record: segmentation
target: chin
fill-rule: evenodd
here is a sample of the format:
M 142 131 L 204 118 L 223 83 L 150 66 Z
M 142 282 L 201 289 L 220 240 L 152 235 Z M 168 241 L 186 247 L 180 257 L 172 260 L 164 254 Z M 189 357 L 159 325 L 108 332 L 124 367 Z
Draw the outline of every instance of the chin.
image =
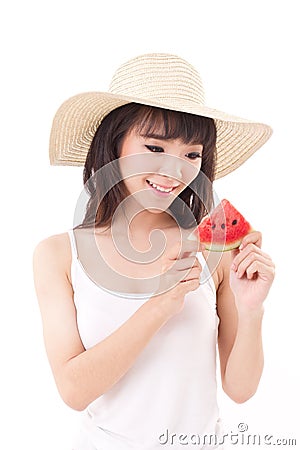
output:
M 166 210 L 151 208 L 145 208 L 147 211 L 153 214 L 158 214 L 165 213 L 166 211 Z

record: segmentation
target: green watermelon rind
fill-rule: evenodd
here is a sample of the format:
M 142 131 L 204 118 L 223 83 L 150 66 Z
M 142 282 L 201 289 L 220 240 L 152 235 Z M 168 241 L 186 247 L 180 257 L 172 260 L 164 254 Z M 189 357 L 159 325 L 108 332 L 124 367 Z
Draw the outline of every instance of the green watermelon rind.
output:
M 239 240 L 226 246 L 225 245 L 215 244 L 206 243 L 202 242 L 206 250 L 214 252 L 224 252 L 229 251 L 235 249 L 239 247 L 242 241 L 242 239 Z
M 209 251 L 216 252 L 224 252 L 233 250 L 239 247 L 241 243 L 245 236 L 254 231 L 255 230 L 251 228 L 247 234 L 234 242 L 231 243 L 227 245 L 223 244 L 219 244 L 208 242 L 203 242 L 202 240 L 201 244 L 204 245 L 205 249 Z

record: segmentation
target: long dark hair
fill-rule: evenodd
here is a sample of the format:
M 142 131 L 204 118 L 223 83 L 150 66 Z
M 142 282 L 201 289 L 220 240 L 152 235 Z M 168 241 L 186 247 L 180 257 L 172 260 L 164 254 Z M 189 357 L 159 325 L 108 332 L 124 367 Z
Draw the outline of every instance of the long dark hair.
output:
M 74 228 L 84 228 L 106 226 L 110 227 L 116 207 L 130 194 L 121 178 L 119 166 L 117 160 L 120 155 L 122 143 L 126 135 L 134 129 L 140 135 L 150 137 L 163 131 L 163 139 L 179 139 L 186 144 L 203 144 L 201 172 L 178 196 L 182 201 L 175 199 L 169 208 L 170 213 L 174 216 L 179 225 L 185 228 L 190 228 L 195 220 L 198 225 L 202 218 L 213 207 L 213 193 L 212 184 L 215 175 L 216 149 L 216 127 L 213 119 L 191 114 L 133 103 L 129 103 L 115 109 L 105 117 L 96 131 L 86 158 L 83 174 L 83 181 L 90 197 L 87 204 L 84 220 Z M 97 177 L 97 171 L 114 160 L 108 175 L 107 171 L 101 171 L 101 176 Z M 186 207 L 192 214 L 186 214 Z

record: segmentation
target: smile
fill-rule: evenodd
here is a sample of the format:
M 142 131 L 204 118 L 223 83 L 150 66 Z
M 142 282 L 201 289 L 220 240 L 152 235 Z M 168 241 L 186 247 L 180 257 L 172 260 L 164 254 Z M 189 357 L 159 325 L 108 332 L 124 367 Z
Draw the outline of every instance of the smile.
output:
M 178 187 L 178 184 L 177 186 L 169 187 L 164 187 L 154 183 L 148 180 L 146 180 L 149 185 L 156 190 L 162 193 L 169 193 Z

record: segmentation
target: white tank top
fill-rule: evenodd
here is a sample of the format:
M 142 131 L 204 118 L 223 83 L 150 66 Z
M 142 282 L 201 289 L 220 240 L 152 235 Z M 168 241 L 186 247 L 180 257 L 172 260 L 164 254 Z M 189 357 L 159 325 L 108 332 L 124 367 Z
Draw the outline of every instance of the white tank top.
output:
M 218 318 L 216 311 L 216 292 L 212 277 L 208 276 L 209 272 L 201 252 L 196 254 L 203 269 L 201 278 L 207 280 L 195 291 L 189 292 L 186 296 L 183 310 L 160 328 L 140 354 L 131 368 L 112 388 L 91 403 L 82 413 L 81 427 L 73 443 L 73 450 L 160 450 L 168 448 L 173 450 L 186 449 L 222 449 L 220 445 L 209 445 L 209 440 L 215 444 L 213 436 L 220 436 L 221 427 L 217 402 L 216 367 L 216 353 Z M 98 286 L 84 271 L 78 258 L 74 231 L 68 230 L 72 251 L 71 277 L 74 293 L 74 301 L 77 312 L 77 323 L 80 336 L 85 349 L 92 347 L 108 336 L 125 322 L 149 297 L 140 294 L 121 297 Z

